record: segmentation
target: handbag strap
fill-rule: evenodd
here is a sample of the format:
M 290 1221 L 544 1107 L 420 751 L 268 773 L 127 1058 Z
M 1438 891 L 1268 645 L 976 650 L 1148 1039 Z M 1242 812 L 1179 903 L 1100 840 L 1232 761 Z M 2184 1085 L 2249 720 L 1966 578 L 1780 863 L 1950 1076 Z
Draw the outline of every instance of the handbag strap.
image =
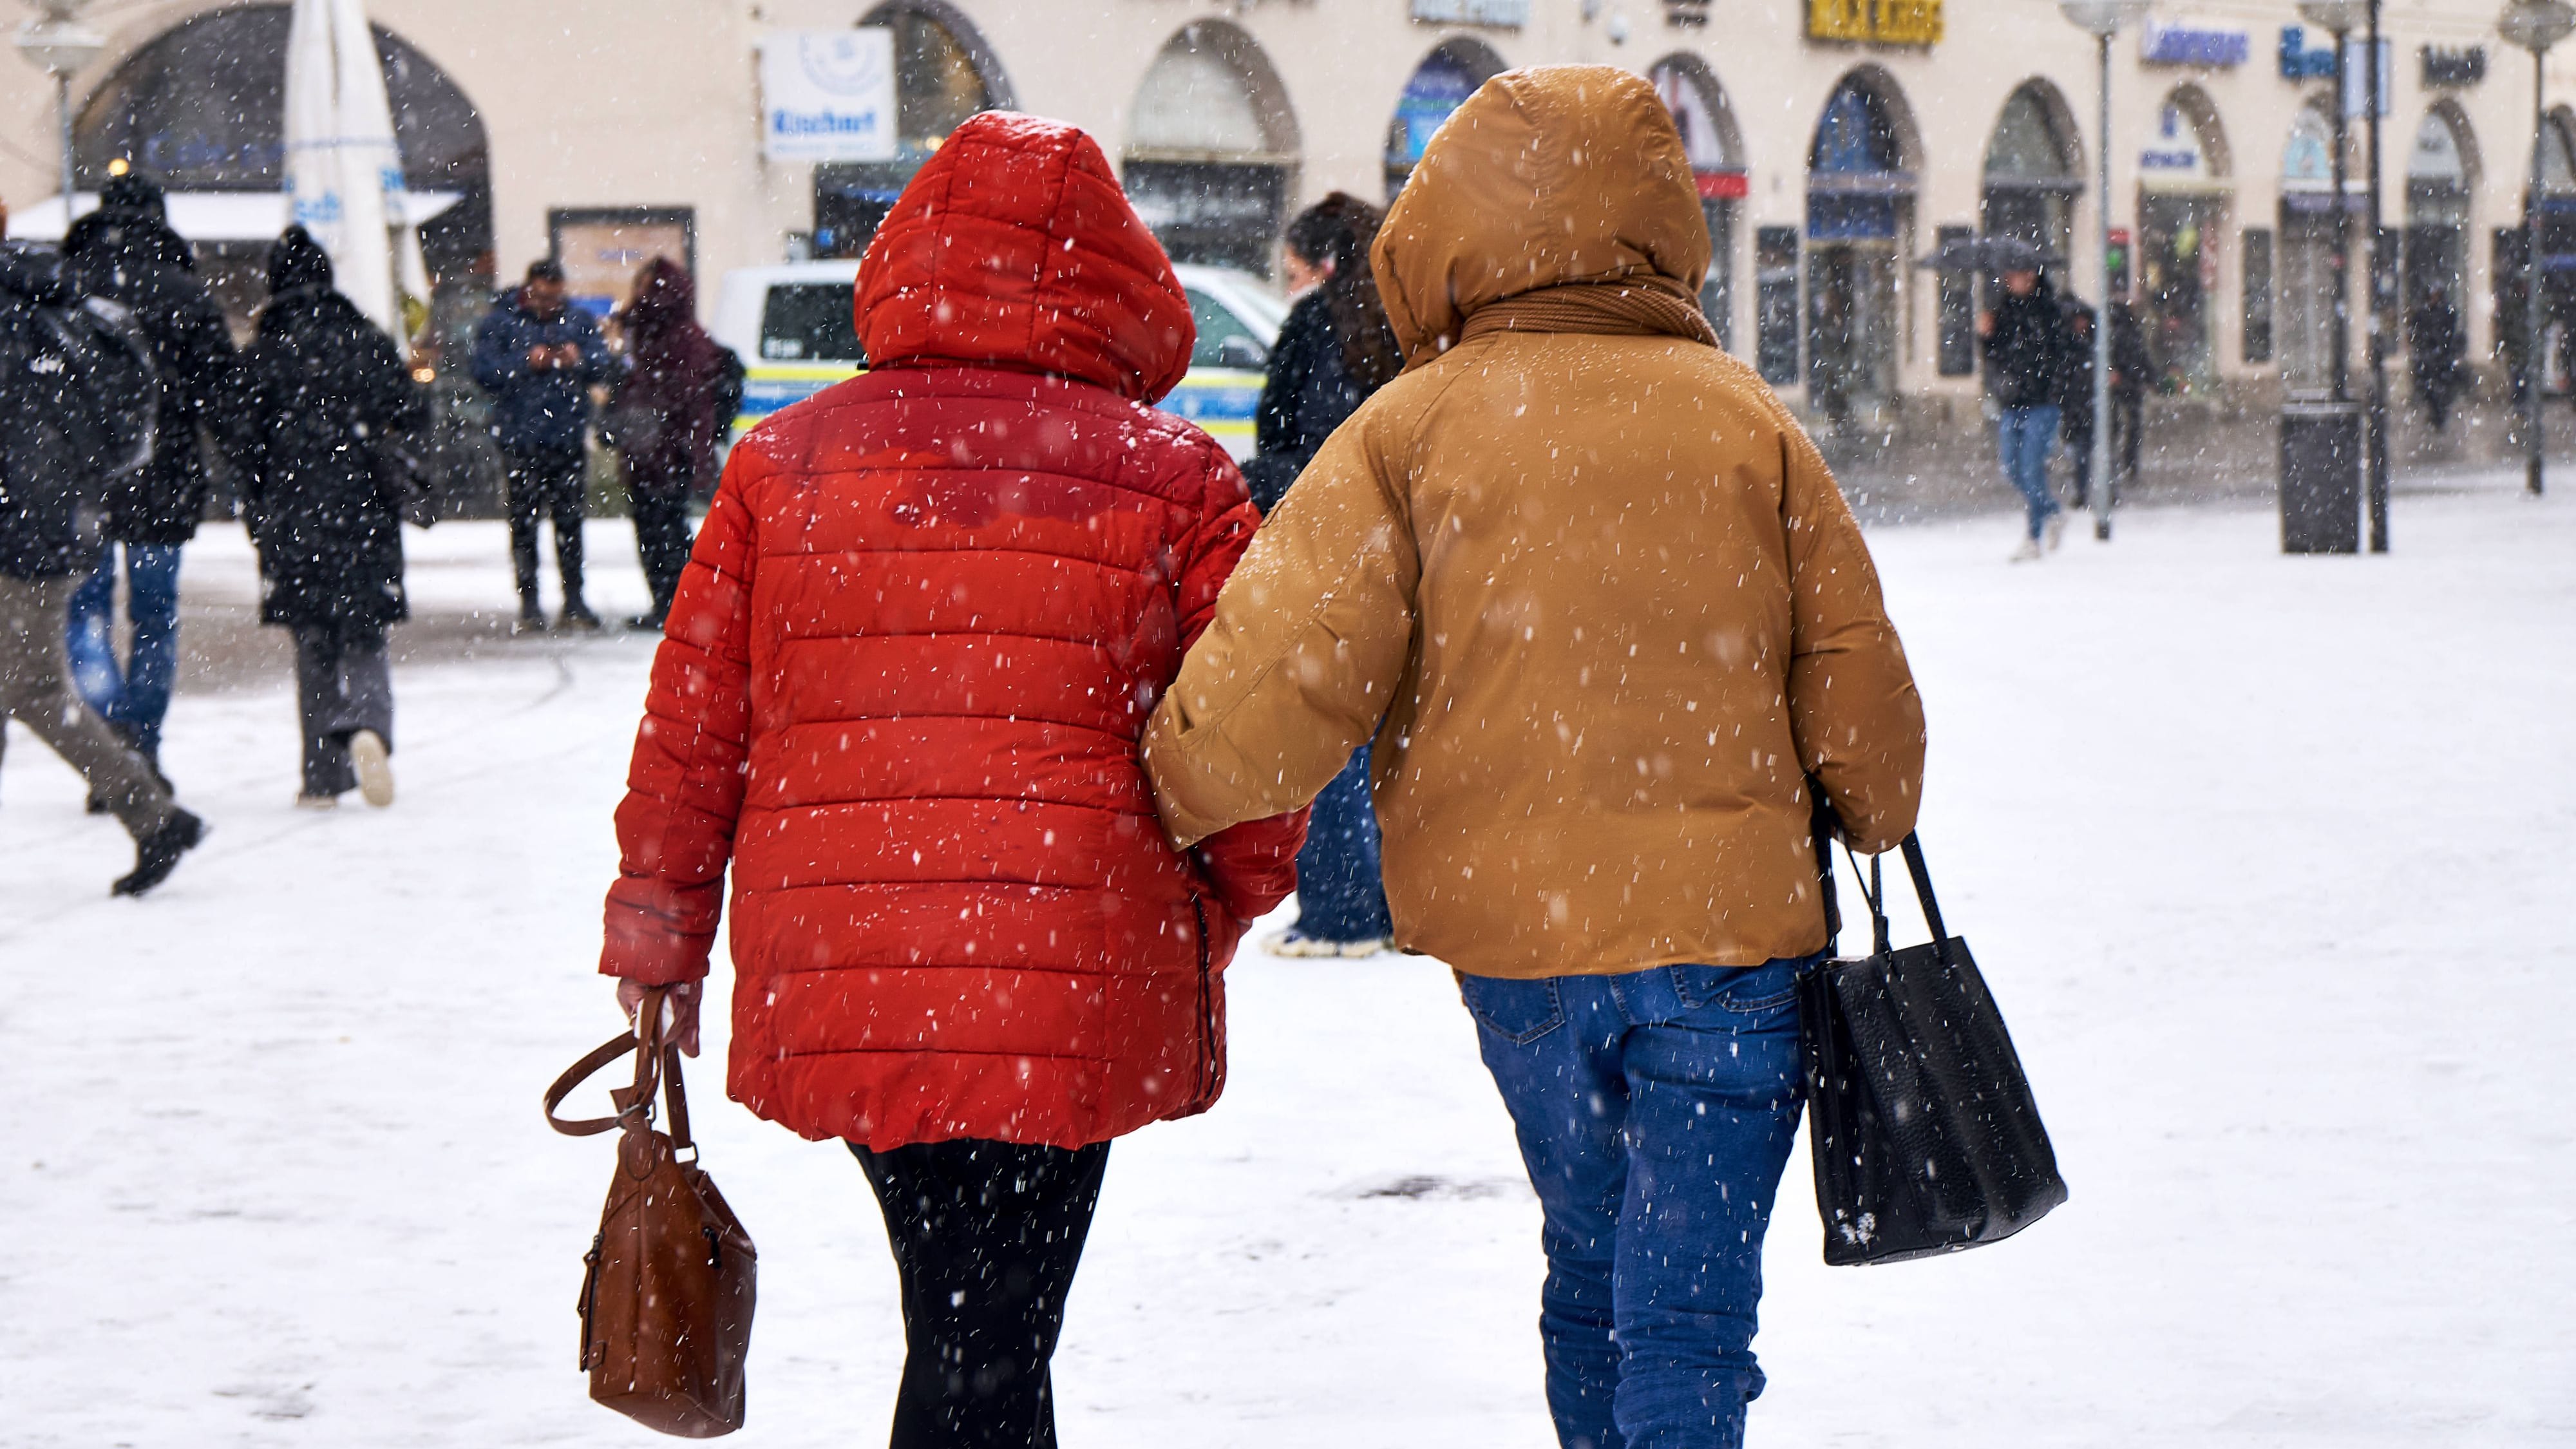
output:
M 1843 924 L 1832 858 L 1832 840 L 1838 823 L 1819 780 L 1811 774 L 1806 780 L 1811 803 L 1811 837 L 1828 936 L 1823 953 L 1829 956 L 1837 954 Z
M 1909 832 L 1900 847 L 1934 942 L 1945 942 L 1948 938 L 1917 833 Z
M 544 1110 L 549 1125 L 566 1136 L 590 1136 L 622 1126 L 650 1124 L 657 1083 L 668 1106 L 670 1134 L 676 1151 L 692 1146 L 677 1045 L 662 1040 L 662 1012 L 667 991 L 655 987 L 639 1002 L 634 1030 L 600 1044 L 557 1078 L 544 1095 Z M 573 1120 L 560 1117 L 557 1110 L 574 1090 L 612 1063 L 631 1054 L 636 1062 L 632 1087 L 611 1093 L 619 1110 L 611 1116 Z

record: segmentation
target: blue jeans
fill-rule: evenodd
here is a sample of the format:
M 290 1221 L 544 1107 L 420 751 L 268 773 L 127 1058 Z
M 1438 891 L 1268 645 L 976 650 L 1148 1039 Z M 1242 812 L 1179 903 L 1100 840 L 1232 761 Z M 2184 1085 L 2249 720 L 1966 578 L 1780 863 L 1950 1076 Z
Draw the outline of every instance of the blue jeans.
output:
M 142 755 L 157 758 L 177 665 L 178 587 L 182 547 L 110 543 L 103 546 L 99 563 L 72 596 L 65 635 L 74 683 L 88 705 L 120 730 Z M 118 547 L 123 547 L 132 635 L 130 659 L 121 666 L 114 649 L 114 601 Z
M 1296 930 L 1308 938 L 1340 942 L 1384 940 L 1393 934 L 1381 873 L 1379 828 L 1373 812 L 1370 785 L 1371 750 L 1363 745 L 1314 801 L 1308 836 L 1298 858 L 1300 916 Z
M 2023 496 L 2027 505 L 2029 536 L 2035 540 L 2041 537 L 2046 520 L 2061 509 L 2049 484 L 2048 465 L 2056 446 L 2062 410 L 2053 404 L 2034 407 L 2004 409 L 1995 426 L 2000 462 L 2009 481 Z
M 1738 1449 L 1748 1404 L 1765 1386 L 1753 1352 L 1763 1235 L 1801 1111 L 1802 1061 L 1795 982 L 1812 960 L 1780 960 L 1746 970 L 1681 964 L 1622 974 L 1513 980 L 1463 976 L 1462 995 L 1478 1025 L 1481 1051 L 1513 1118 L 1529 1176 L 1543 1207 L 1547 1271 L 1540 1319 L 1551 1411 L 1564 1449 Z

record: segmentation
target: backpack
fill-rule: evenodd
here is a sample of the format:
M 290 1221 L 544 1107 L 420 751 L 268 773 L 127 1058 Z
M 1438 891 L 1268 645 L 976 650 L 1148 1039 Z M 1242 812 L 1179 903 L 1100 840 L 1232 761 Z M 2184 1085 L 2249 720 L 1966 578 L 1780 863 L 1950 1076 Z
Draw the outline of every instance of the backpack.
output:
M 131 311 L 119 303 L 100 297 L 85 297 L 75 305 L 39 307 L 38 315 L 61 349 L 75 382 L 92 406 L 77 439 L 83 456 L 93 464 L 95 482 L 113 486 L 138 476 L 152 459 L 157 442 L 161 391 L 149 341 Z

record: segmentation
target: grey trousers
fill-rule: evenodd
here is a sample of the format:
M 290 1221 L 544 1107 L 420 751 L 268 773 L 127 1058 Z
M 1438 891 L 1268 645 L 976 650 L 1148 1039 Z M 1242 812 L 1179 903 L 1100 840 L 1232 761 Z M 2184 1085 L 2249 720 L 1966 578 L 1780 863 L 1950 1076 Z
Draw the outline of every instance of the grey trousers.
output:
M 130 835 L 139 840 L 156 832 L 174 817 L 175 803 L 148 766 L 101 716 L 89 709 L 71 683 L 65 640 L 69 600 L 82 580 L 76 577 L 27 580 L 0 574 L 0 716 L 23 723 L 85 777 L 92 794 L 105 802 Z
M 324 624 L 294 626 L 303 742 L 303 792 L 308 795 L 340 795 L 358 785 L 347 748 L 352 735 L 359 730 L 373 731 L 391 748 L 393 703 L 386 638 L 382 628 Z

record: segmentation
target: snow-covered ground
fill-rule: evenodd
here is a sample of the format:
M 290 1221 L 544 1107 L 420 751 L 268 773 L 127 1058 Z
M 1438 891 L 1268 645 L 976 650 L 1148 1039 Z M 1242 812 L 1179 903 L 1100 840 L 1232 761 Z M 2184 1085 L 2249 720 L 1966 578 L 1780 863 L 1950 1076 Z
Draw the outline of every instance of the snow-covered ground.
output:
M 2575 1050 L 2576 500 L 2526 501 L 2502 479 L 2401 501 L 2392 558 L 2283 559 L 2264 512 L 2136 513 L 2108 549 L 2079 536 L 2044 566 L 2005 567 L 2013 526 L 1995 518 L 1873 534 L 1935 730 L 1925 837 L 1952 921 L 1970 938 L 2012 1020 L 2075 1193 L 2070 1206 L 2014 1243 L 1953 1259 L 1864 1271 L 1824 1270 L 1798 1158 L 1773 1237 L 1755 1445 L 2510 1446 L 2576 1443 L 2576 1140 L 2562 1096 Z M 217 833 L 150 902 L 108 900 L 129 848 L 39 745 L 15 733 L 0 795 L 0 1445 L 639 1445 L 652 1437 L 583 1399 L 571 1307 L 611 1153 L 542 1127 L 539 1088 L 618 1021 L 592 965 L 615 799 L 649 652 L 641 638 L 526 642 L 399 670 L 401 802 L 390 812 L 295 813 L 293 716 L 284 681 L 180 698 L 167 763 Z M 1068 1446 L 1544 1449 L 1536 1312 L 1538 1215 L 1446 971 L 1430 961 L 1283 962 L 1251 954 L 1234 968 L 1233 1085 L 1214 1113 L 1120 1143 L 1057 1369 Z M 763 1249 L 748 1445 L 881 1442 L 901 1348 L 883 1229 L 854 1164 L 722 1105 L 712 1063 L 695 1069 L 706 1158 Z M 414 544 L 424 610 L 507 600 L 498 532 L 457 524 Z M 245 554 L 217 535 L 189 555 L 191 596 L 243 598 Z M 641 603 L 622 527 L 601 526 L 602 613 Z

